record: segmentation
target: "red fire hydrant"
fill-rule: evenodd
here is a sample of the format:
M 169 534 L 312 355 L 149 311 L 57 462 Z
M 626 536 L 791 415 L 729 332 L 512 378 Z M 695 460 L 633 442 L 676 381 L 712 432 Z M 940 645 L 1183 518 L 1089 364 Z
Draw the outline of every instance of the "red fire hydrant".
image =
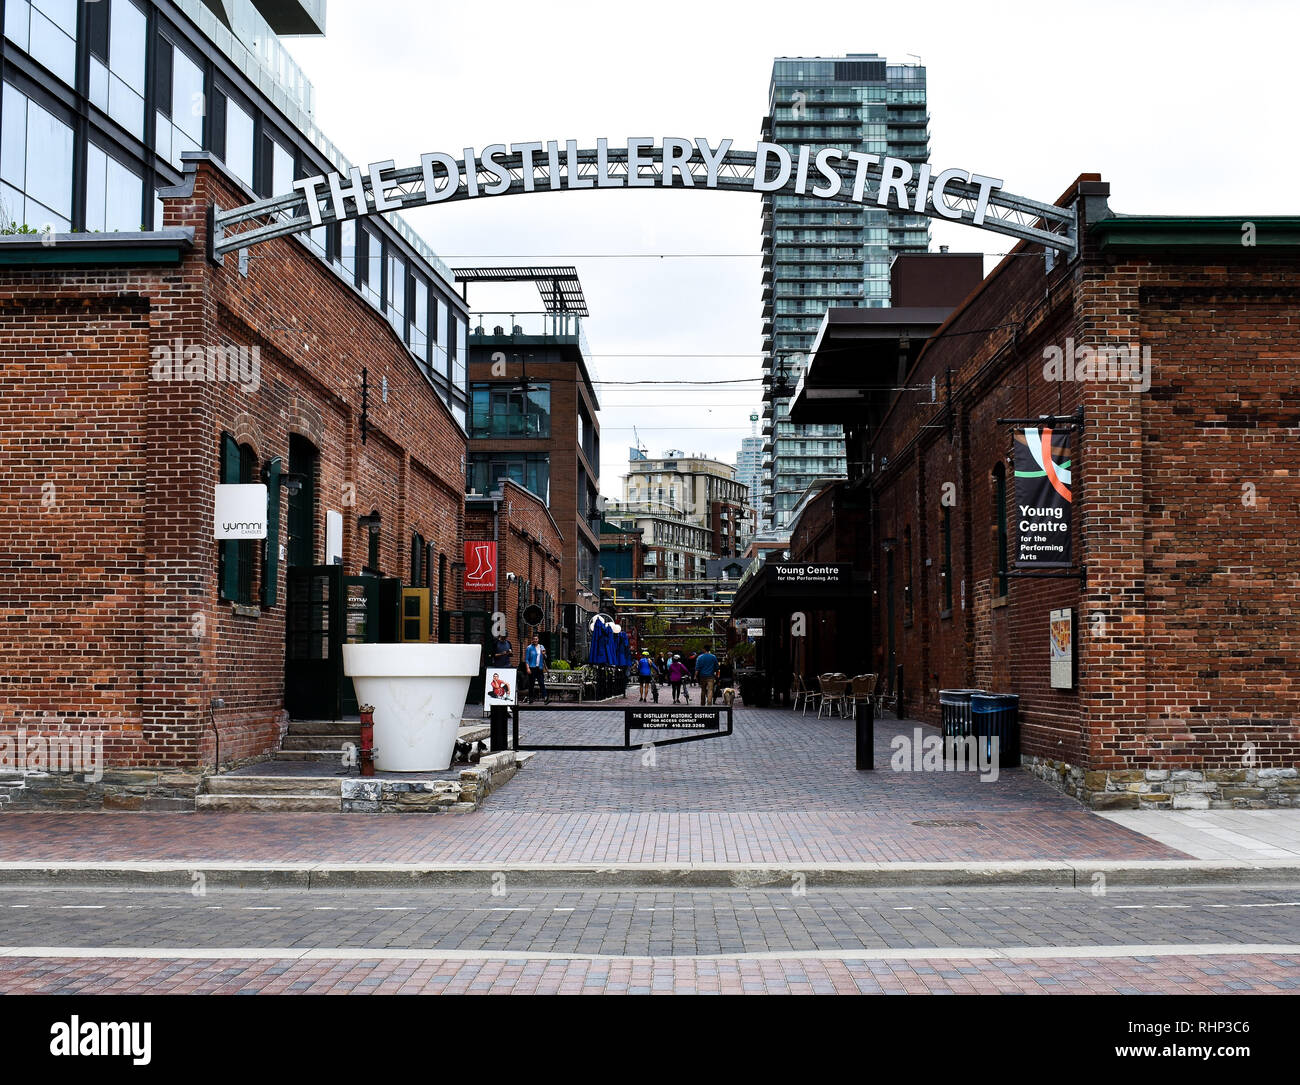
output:
M 363 705 L 359 707 L 360 713 L 360 734 L 359 767 L 360 775 L 364 777 L 370 777 L 374 775 L 374 755 L 375 751 L 373 743 L 373 706 Z

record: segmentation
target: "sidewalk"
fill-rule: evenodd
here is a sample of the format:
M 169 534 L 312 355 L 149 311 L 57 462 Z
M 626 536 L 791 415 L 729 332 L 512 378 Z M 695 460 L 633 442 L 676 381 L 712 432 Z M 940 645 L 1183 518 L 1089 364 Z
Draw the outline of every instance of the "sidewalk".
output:
M 1300 867 L 1300 811 L 1263 812 L 1271 840 L 1239 845 L 1221 837 L 1216 855 L 1186 835 L 1186 820 L 1170 814 L 1098 816 L 1020 770 L 1004 770 L 996 781 L 983 782 L 977 773 L 892 771 L 890 739 L 938 730 L 910 721 L 881 720 L 876 727 L 875 771 L 854 770 L 852 721 L 740 706 L 733 736 L 645 751 L 541 752 L 478 812 L 466 815 L 29 813 L 0 815 L 0 862 L 27 868 L 52 864 L 165 863 L 190 867 L 292 865 L 303 878 L 339 865 L 389 866 L 412 878 L 418 869 L 439 883 L 457 869 L 481 878 L 481 871 L 566 866 L 575 874 L 602 869 L 612 876 L 637 880 L 633 867 L 680 885 L 697 878 L 735 884 L 751 866 L 760 879 L 801 869 L 816 878 L 842 877 L 856 884 L 899 884 L 889 870 L 929 885 L 923 866 L 935 877 L 1038 878 L 1037 884 L 1075 884 L 1083 872 L 1107 867 L 1123 878 L 1160 865 L 1175 882 L 1191 875 L 1223 877 Z M 521 715 L 521 742 L 622 741 L 622 715 L 581 710 Z M 1214 824 L 1214 813 L 1195 812 L 1196 820 Z

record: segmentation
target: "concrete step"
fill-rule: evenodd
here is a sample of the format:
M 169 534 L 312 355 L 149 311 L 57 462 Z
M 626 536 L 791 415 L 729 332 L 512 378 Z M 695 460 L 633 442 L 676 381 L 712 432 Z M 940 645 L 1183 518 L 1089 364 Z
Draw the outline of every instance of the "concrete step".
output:
M 343 767 L 342 752 L 340 748 L 328 748 L 324 749 L 284 749 L 271 752 L 271 759 L 275 761 L 308 762 L 328 763 L 338 765 L 340 769 Z
M 225 795 L 256 795 L 269 796 L 284 795 L 332 798 L 337 801 L 341 795 L 340 778 L 295 777 L 279 776 L 226 775 L 209 777 L 206 782 L 203 793 L 210 796 Z
M 328 796 L 293 794 L 201 794 L 196 796 L 195 805 L 196 811 L 243 812 L 269 811 L 274 812 L 325 812 L 338 813 L 342 809 L 339 795 Z
M 359 734 L 360 724 L 358 720 L 291 720 L 288 725 L 288 735 L 313 734 L 324 734 L 355 737 Z
M 359 745 L 359 732 L 350 735 L 336 734 L 311 734 L 307 733 L 286 735 L 282 744 L 282 749 L 289 750 L 328 750 L 341 751 L 344 745 L 348 743 Z

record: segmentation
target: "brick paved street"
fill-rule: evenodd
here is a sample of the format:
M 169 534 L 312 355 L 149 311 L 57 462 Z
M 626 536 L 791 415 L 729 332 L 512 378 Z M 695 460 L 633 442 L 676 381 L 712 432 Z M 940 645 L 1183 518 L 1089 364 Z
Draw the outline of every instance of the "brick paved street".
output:
M 436 891 L 210 891 L 198 898 L 185 891 L 9 890 L 0 894 L 6 945 L 0 948 L 0 991 L 8 993 L 249 993 L 526 992 L 654 993 L 763 992 L 1300 993 L 1300 893 L 1289 889 L 1128 889 L 1095 896 L 1088 890 L 727 891 Z
M 975 960 L 958 957 L 932 962 L 779 958 L 760 960 L 688 959 L 429 961 L 386 959 L 245 960 L 233 957 L 204 960 L 166 959 L 0 960 L 0 986 L 15 994 L 272 994 L 1024 994 L 1293 994 L 1300 985 L 1300 958 L 1253 954 L 1229 954 L 1211 957 L 1135 957 L 1015 960 Z
M 193 859 L 442 862 L 779 862 L 1169 859 L 1182 853 L 1099 817 L 1019 770 L 1003 770 L 996 782 L 982 782 L 976 773 L 893 772 L 889 769 L 890 739 L 896 732 L 912 736 L 912 722 L 881 721 L 876 728 L 876 771 L 858 773 L 853 766 L 853 721 L 738 707 L 734 735 L 658 749 L 650 766 L 643 751 L 540 753 L 477 813 L 459 816 L 292 814 L 6 814 L 0 817 L 0 860 Z M 523 713 L 520 742 L 622 741 L 619 713 Z

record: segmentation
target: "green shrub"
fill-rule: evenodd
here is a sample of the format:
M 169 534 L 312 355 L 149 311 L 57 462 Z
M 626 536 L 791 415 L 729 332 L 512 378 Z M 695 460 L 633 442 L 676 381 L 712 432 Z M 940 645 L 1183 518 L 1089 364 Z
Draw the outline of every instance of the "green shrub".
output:
M 557 671 L 566 671 L 571 669 L 569 662 L 565 660 L 556 660 L 550 664 L 550 668 L 549 669 Z

